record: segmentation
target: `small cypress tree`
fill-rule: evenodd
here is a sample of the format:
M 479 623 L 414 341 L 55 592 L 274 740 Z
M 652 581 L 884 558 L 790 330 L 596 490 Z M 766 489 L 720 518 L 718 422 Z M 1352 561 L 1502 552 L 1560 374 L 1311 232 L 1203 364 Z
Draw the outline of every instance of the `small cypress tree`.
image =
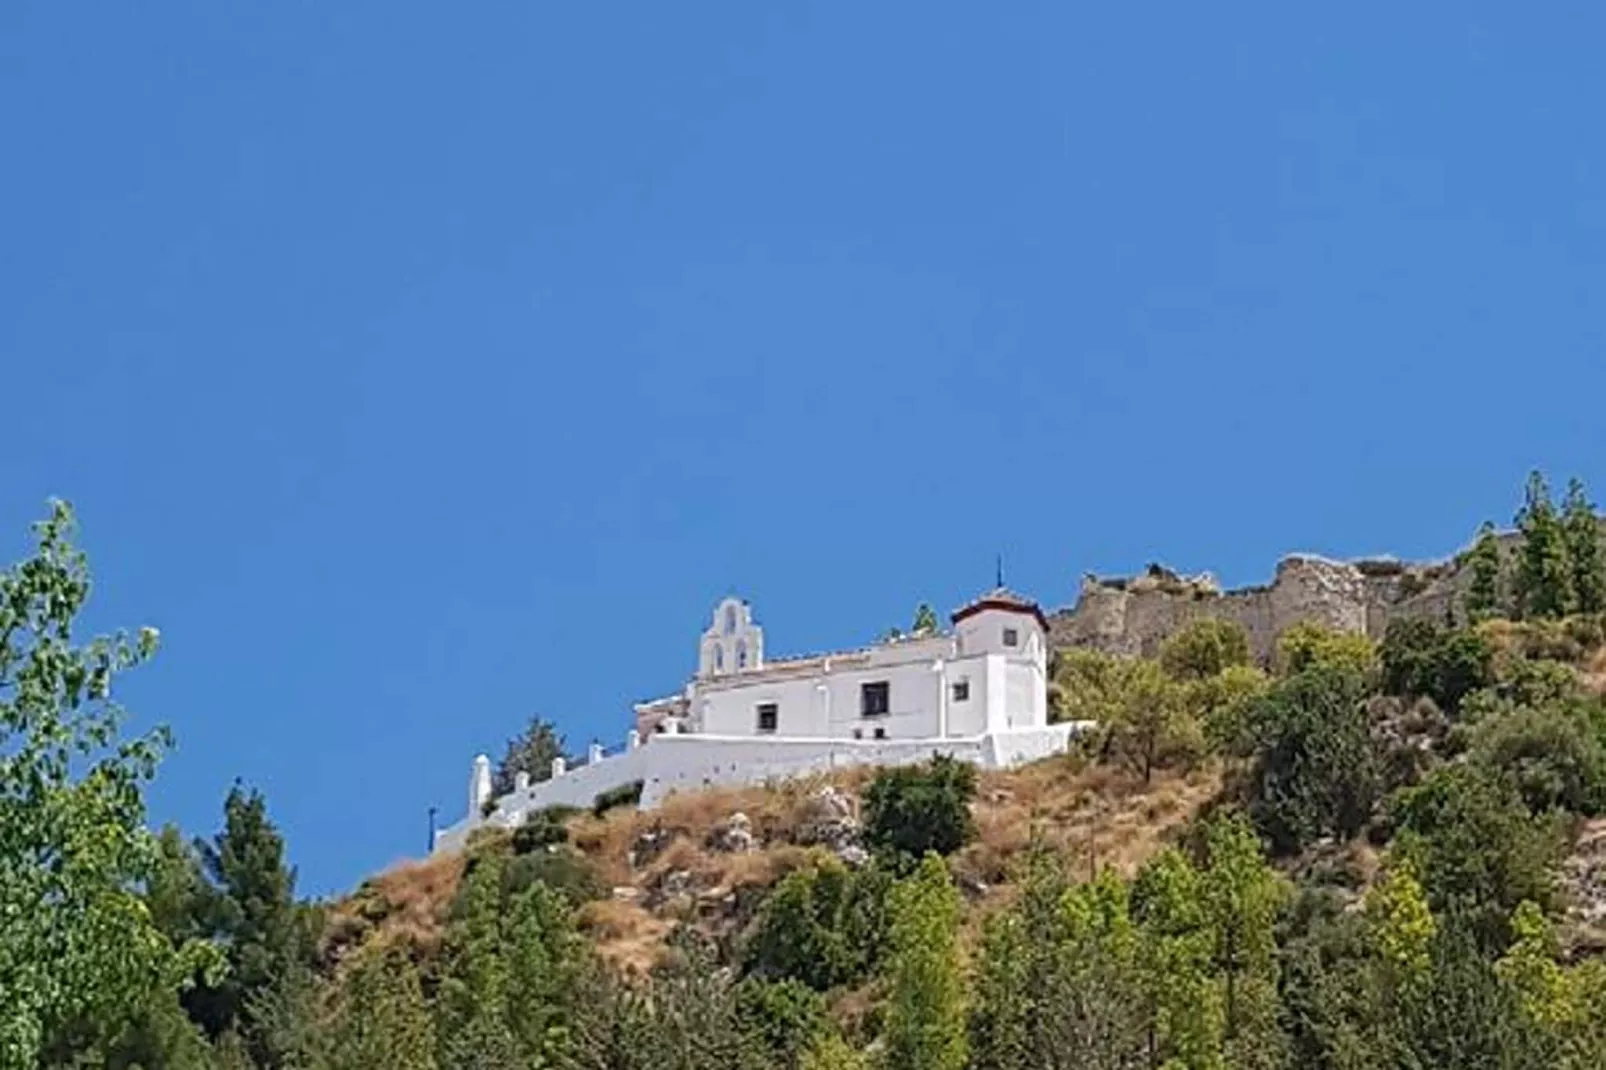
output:
M 1472 577 L 1464 597 L 1464 606 L 1468 619 L 1474 622 L 1498 615 L 1501 607 L 1500 586 L 1501 555 L 1494 525 L 1486 521 L 1479 530 L 1478 537 L 1467 558 Z
M 1557 514 L 1547 482 L 1539 471 L 1530 474 L 1525 491 L 1525 500 L 1515 519 L 1523 538 L 1516 575 L 1517 608 L 1524 617 L 1562 617 L 1572 610 L 1574 585 L 1563 524 Z
M 1606 609 L 1606 570 L 1603 566 L 1599 527 L 1594 507 L 1587 499 L 1582 483 L 1576 478 L 1570 481 L 1563 505 L 1561 523 L 1571 577 L 1574 607 L 1578 612 L 1593 613 Z
M 968 1047 L 965 1029 L 965 1002 L 957 941 L 960 903 L 943 860 L 928 852 L 913 875 L 894 889 L 885 1041 L 887 1065 L 904 1070 L 959 1070 L 967 1064 Z

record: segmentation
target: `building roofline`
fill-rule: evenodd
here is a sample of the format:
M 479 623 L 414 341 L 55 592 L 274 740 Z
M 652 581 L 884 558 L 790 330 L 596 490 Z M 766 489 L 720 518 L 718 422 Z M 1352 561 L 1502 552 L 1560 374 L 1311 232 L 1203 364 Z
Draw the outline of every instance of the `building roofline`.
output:
M 1005 588 L 997 588 L 979 597 L 952 613 L 950 619 L 956 625 L 967 618 L 988 610 L 997 610 L 1033 616 L 1046 632 L 1049 626 L 1045 613 L 1037 603 Z

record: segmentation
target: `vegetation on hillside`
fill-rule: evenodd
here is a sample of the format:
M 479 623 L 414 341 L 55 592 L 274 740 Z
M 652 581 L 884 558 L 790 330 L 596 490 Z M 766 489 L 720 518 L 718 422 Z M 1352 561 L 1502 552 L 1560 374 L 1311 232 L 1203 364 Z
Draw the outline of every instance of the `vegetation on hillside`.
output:
M 1606 1064 L 1606 859 L 1587 853 L 1606 843 L 1606 610 L 1598 525 L 1578 484 L 1557 504 L 1539 476 L 1526 486 L 1514 546 L 1485 529 L 1463 559 L 1465 600 L 1449 620 L 1395 620 L 1378 642 L 1302 624 L 1282 636 L 1270 664 L 1256 665 L 1236 627 L 1207 619 L 1183 629 L 1150 661 L 1066 649 L 1055 656 L 1052 696 L 1057 716 L 1097 722 L 1076 753 L 1005 774 L 951 762 L 675 797 L 651 813 L 620 805 L 534 814 L 523 828 L 477 835 L 465 853 L 395 868 L 332 905 L 298 900 L 283 841 L 260 794 L 235 785 L 212 837 L 147 832 L 139 799 L 162 740 L 121 740 L 108 680 L 149 653 L 154 640 L 74 642 L 70 626 L 89 587 L 64 508 L 41 528 L 38 553 L 0 578 L 0 1067 L 334 1070 L 474 1068 L 924 1070 L 1595 1067 Z M 511 745 L 501 776 L 537 775 L 562 743 L 539 722 Z

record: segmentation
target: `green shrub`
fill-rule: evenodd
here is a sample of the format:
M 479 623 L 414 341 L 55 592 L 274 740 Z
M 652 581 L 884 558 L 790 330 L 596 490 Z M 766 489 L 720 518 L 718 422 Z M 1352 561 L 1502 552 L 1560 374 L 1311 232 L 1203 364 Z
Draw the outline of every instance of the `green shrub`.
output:
M 825 999 L 805 984 L 789 979 L 773 982 L 749 977 L 737 985 L 736 992 L 737 1014 L 744 1032 L 753 1037 L 770 1053 L 778 1067 L 797 1068 L 805 1053 L 832 1032 Z
M 517 854 L 525 854 L 542 848 L 568 842 L 569 836 L 566 821 L 580 811 L 576 807 L 552 806 L 526 814 L 523 824 L 514 831 L 512 839 L 513 850 Z
M 890 872 L 875 864 L 852 871 L 834 857 L 826 856 L 782 879 L 767 897 L 743 949 L 744 966 L 749 975 L 768 980 L 792 979 L 820 992 L 855 983 L 869 975 L 879 961 L 884 934 L 887 895 L 893 881 Z
M 1540 708 L 1520 708 L 1486 719 L 1477 729 L 1472 754 L 1488 774 L 1508 785 L 1520 797 L 1530 812 L 1536 814 L 1559 808 L 1586 815 L 1599 814 L 1606 785 L 1606 756 L 1588 710 L 1577 703 L 1557 703 Z
M 1493 678 L 1493 649 L 1481 633 L 1472 629 L 1447 630 L 1433 620 L 1419 618 L 1397 620 L 1389 624 L 1379 650 L 1383 671 L 1383 687 L 1387 693 L 1404 697 L 1428 696 L 1452 717 L 1459 711 L 1462 700 L 1470 693 L 1489 684 Z
M 601 793 L 595 797 L 592 808 L 593 815 L 599 817 L 612 809 L 623 806 L 634 806 L 639 804 L 644 785 L 643 781 L 638 780 Z
M 1198 680 L 1214 677 L 1228 667 L 1246 665 L 1250 662 L 1248 638 L 1242 626 L 1230 620 L 1206 617 L 1192 621 L 1165 641 L 1160 650 L 1159 660 L 1166 673 L 1177 679 Z
M 554 846 L 547 849 L 517 856 L 509 860 L 503 868 L 503 893 L 510 899 L 536 883 L 543 884 L 567 898 L 575 906 L 604 896 L 609 891 L 593 864 L 582 854 L 568 846 Z
M 976 832 L 969 806 L 976 790 L 976 771 L 971 764 L 938 754 L 925 764 L 881 769 L 864 793 L 865 839 L 872 849 L 887 856 L 899 869 L 913 866 L 929 851 L 947 855 L 962 847 Z

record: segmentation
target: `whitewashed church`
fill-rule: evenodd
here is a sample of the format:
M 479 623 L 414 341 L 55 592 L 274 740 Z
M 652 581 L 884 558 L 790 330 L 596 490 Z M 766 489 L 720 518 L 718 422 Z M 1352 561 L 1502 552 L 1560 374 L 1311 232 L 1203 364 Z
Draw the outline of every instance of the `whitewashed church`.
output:
M 512 793 L 493 799 L 489 757 L 474 759 L 464 820 L 436 835 L 436 850 L 456 848 L 481 824 L 515 828 L 529 812 L 557 804 L 588 808 L 599 793 L 640 781 L 642 806 L 652 806 L 670 792 L 719 784 L 760 782 L 851 765 L 889 765 L 919 762 L 939 752 L 989 768 L 1008 767 L 1060 752 L 1081 725 L 1048 723 L 1046 619 L 1037 604 L 1000 586 L 953 612 L 951 631 L 894 638 L 863 648 L 838 653 L 784 658 L 767 658 L 763 632 L 746 601 L 728 597 L 717 606 L 699 644 L 698 670 L 679 694 L 638 704 L 626 748 L 611 755 L 595 744 L 584 762 L 572 767 L 559 758 L 549 779 L 534 782 L 522 777 Z

